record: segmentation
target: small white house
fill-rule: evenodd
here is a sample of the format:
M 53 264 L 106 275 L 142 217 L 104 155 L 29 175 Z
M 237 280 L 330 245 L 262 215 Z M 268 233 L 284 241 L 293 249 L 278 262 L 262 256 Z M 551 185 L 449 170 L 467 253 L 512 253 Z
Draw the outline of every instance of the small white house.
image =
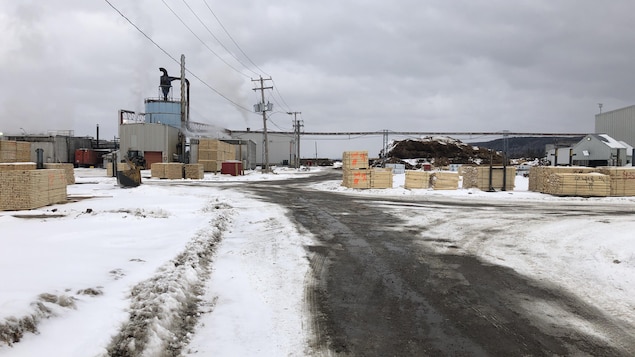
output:
M 629 145 L 614 139 L 606 134 L 588 134 L 579 142 L 572 147 L 572 165 L 593 167 L 602 166 L 630 166 L 632 162 L 633 148 Z

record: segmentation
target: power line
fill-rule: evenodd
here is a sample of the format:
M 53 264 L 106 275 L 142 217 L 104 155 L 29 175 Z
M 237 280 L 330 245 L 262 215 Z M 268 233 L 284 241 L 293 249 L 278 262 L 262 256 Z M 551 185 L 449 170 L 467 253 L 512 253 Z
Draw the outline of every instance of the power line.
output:
M 201 25 L 205 28 L 212 37 L 219 43 L 221 47 L 227 51 L 234 59 L 248 70 L 254 74 L 259 75 L 260 74 L 252 70 L 246 65 L 227 48 L 213 33 L 211 30 L 193 10 L 187 2 L 186 0 L 182 0 L 183 2 L 190 11 L 197 19 Z
M 178 60 L 163 48 L 126 16 L 108 0 L 103 0 L 140 33 L 160 50 L 167 56 L 180 66 L 180 61 Z M 251 113 L 251 109 L 249 109 L 235 102 L 221 93 L 199 77 L 197 75 L 187 68 L 185 70 L 192 76 L 197 79 L 207 87 L 220 96 L 231 103 L 236 107 Z
M 205 47 L 214 55 L 218 58 L 229 67 L 241 75 L 247 78 L 251 78 L 250 77 L 231 65 L 212 49 L 194 32 L 176 12 L 167 4 L 165 0 L 161 0 L 162 2 L 172 13 L 192 34 L 192 35 L 198 39 L 201 44 Z
M 206 0 L 203 0 L 203 1 L 207 7 L 210 12 L 214 17 L 224 31 L 234 44 L 239 50 L 255 68 L 259 70 L 264 74 L 270 77 L 272 77 L 268 74 L 252 61 L 249 57 L 242 49 L 230 34 L 216 15 L 209 5 Z

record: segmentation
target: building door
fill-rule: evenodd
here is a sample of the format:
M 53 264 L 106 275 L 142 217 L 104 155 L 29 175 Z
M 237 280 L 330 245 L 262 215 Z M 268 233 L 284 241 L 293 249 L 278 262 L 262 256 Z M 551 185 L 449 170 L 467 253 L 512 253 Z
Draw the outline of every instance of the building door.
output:
M 163 162 L 162 152 L 160 151 L 145 151 L 144 153 L 144 157 L 146 161 L 146 168 L 151 168 L 152 163 L 159 163 Z

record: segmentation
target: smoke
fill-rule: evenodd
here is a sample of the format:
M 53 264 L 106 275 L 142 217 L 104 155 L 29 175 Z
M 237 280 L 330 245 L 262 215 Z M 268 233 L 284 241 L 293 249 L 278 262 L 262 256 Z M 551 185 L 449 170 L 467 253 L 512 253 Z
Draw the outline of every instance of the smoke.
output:
M 132 65 L 132 77 L 133 85 L 131 89 L 132 95 L 134 99 L 134 111 L 139 113 L 145 111 L 144 104 L 145 97 L 158 97 L 158 88 L 160 73 L 154 61 L 156 50 L 146 38 L 139 36 L 135 36 L 135 40 L 136 44 L 131 57 L 136 60 Z M 141 7 L 143 2 L 133 1 L 128 4 L 130 7 L 129 11 L 133 20 L 146 34 L 152 38 L 154 31 L 152 17 L 146 15 Z M 155 82 L 151 82 L 151 78 L 156 78 Z M 154 93 L 149 96 L 148 93 Z
M 216 61 L 206 76 L 206 82 L 216 89 L 219 92 L 237 104 L 244 108 L 251 108 L 253 103 L 250 103 L 249 94 L 253 92 L 249 86 L 251 83 L 242 76 L 238 75 L 234 70 L 228 70 L 226 64 Z M 216 96 L 219 98 L 216 102 L 231 105 L 234 109 L 238 111 L 247 128 L 249 125 L 249 115 L 251 112 L 237 107 L 233 104 L 228 102 L 223 98 Z M 229 115 L 227 112 L 223 115 Z

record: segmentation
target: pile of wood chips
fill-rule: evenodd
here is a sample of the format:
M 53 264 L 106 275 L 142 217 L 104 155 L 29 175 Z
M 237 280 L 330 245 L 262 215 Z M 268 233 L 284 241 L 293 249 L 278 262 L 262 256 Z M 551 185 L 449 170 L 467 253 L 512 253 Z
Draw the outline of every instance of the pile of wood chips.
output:
M 515 186 L 516 167 L 493 166 L 491 170 L 489 166 L 461 166 L 460 171 L 462 178 L 462 186 L 464 189 L 471 188 L 477 188 L 483 191 L 488 191 L 491 189 L 498 190 L 502 190 L 504 185 L 506 190 L 513 190 Z M 490 185 L 490 175 L 491 177 L 491 188 Z
M 430 171 L 425 171 L 405 170 L 405 179 L 404 188 L 409 189 L 426 189 L 430 188 Z

